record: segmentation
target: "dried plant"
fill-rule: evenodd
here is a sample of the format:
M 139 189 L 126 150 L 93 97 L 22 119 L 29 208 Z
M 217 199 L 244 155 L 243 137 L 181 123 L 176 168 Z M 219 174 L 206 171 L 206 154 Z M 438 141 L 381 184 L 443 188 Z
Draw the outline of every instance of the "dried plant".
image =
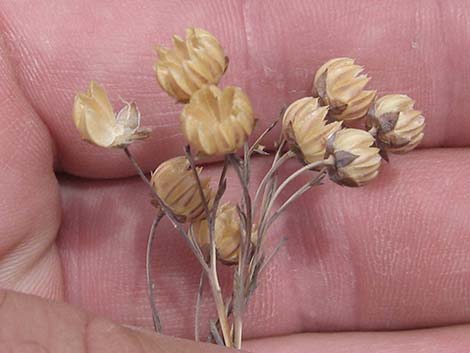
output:
M 229 347 L 241 349 L 243 333 L 243 315 L 263 271 L 283 244 L 284 239 L 279 239 L 274 251 L 267 253 L 266 244 L 270 227 L 292 203 L 313 187 L 321 184 L 327 175 L 336 184 L 356 187 L 366 185 L 378 176 L 382 158 L 388 159 L 387 152 L 404 153 L 414 149 L 423 138 L 424 119 L 420 112 L 414 110 L 414 101 L 404 95 L 388 95 L 375 100 L 377 92 L 363 89 L 370 80 L 363 72 L 363 68 L 349 58 L 332 59 L 319 68 L 313 80 L 313 97 L 304 97 L 292 103 L 251 145 L 247 142 L 255 127 L 254 113 L 248 95 L 239 87 L 218 88 L 217 84 L 226 70 L 228 62 L 223 49 L 215 37 L 204 29 L 189 28 L 185 40 L 174 36 L 174 49 L 158 49 L 159 58 L 155 65 L 157 78 L 162 88 L 179 102 L 184 103 L 180 117 L 181 129 L 188 143 L 182 155 L 161 163 L 148 179 L 127 147 L 133 142 L 146 138 L 150 130 L 140 128 L 140 114 L 135 103 L 126 103 L 119 113 L 115 114 L 104 89 L 92 81 L 87 94 L 77 93 L 73 110 L 73 119 L 83 139 L 98 146 L 122 149 L 152 193 L 151 203 L 158 209 L 148 237 L 146 256 L 146 270 L 149 298 L 155 330 L 161 333 L 162 327 L 155 302 L 155 290 L 151 266 L 152 250 L 158 225 L 163 217 L 167 217 L 191 250 L 201 266 L 201 276 L 195 309 L 195 339 L 200 340 L 199 308 L 205 281 L 209 284 L 218 317 L 209 321 L 210 341 Z M 254 153 L 273 156 L 271 166 L 258 185 L 254 194 L 249 191 L 252 157 Z M 210 188 L 210 182 L 196 162 L 207 156 L 223 156 L 223 163 L 216 189 Z M 239 181 L 242 196 L 238 203 L 225 203 L 220 206 L 227 184 L 227 170 L 233 169 Z M 220 266 L 230 266 L 233 274 L 233 292 L 224 296 L 219 280 Z M 261 143 L 280 120 L 282 126 L 280 136 L 272 153 L 268 153 Z M 283 202 L 278 201 L 288 185 L 304 173 L 308 179 Z M 299 169 L 282 179 L 279 172 L 287 161 L 295 157 L 300 161 Z M 366 117 L 365 130 L 344 127 L 342 123 Z

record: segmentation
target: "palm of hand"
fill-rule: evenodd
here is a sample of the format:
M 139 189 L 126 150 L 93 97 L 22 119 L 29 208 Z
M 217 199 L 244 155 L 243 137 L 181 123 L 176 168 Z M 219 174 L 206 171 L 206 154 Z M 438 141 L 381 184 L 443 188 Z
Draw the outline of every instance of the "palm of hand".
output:
M 248 312 L 248 337 L 274 336 L 304 331 L 415 328 L 467 322 L 468 295 L 466 291 L 470 225 L 465 215 L 469 200 L 462 192 L 470 182 L 466 174 L 470 160 L 465 149 L 431 149 L 435 147 L 466 147 L 470 122 L 464 114 L 470 103 L 464 98 L 468 90 L 468 64 L 459 58 L 470 46 L 463 22 L 453 20 L 453 10 L 470 11 L 457 1 L 442 9 L 425 8 L 403 1 L 388 11 L 378 8 L 352 4 L 360 18 L 369 20 L 350 34 L 350 14 L 340 0 L 317 9 L 301 1 L 291 8 L 259 2 L 221 6 L 205 0 L 197 9 L 185 3 L 166 4 L 144 1 L 119 5 L 65 2 L 53 5 L 45 3 L 32 6 L 23 1 L 0 6 L 1 22 L 5 35 L 1 45 L 1 95 L 3 141 L 0 158 L 3 167 L 0 189 L 3 196 L 0 247 L 0 282 L 2 287 L 66 301 L 124 323 L 142 326 L 151 326 L 144 276 L 144 253 L 146 236 L 155 211 L 148 203 L 148 192 L 136 178 L 127 178 L 134 173 L 121 152 L 100 149 L 80 142 L 70 117 L 73 94 L 94 78 L 106 86 L 116 104 L 118 96 L 138 101 L 145 123 L 155 130 L 150 141 L 131 147 L 148 171 L 167 158 L 181 153 L 182 140 L 176 117 L 181 107 L 174 104 L 157 88 L 152 70 L 152 44 L 165 42 L 188 25 L 204 26 L 218 35 L 232 61 L 225 82 L 247 88 L 263 126 L 267 125 L 282 105 L 305 94 L 314 68 L 331 56 L 348 55 L 367 65 L 374 86 L 383 92 L 404 92 L 415 98 L 429 120 L 424 149 L 399 159 L 384 167 L 379 181 L 364 189 L 354 190 L 328 185 L 311 192 L 272 229 L 273 238 L 286 234 L 290 237 L 284 251 L 270 267 Z M 156 255 L 158 295 L 167 334 L 191 336 L 192 314 L 198 277 L 197 264 L 178 237 L 164 226 Z M 319 24 L 320 13 L 335 13 L 335 38 L 330 38 L 327 23 Z M 439 36 L 431 30 L 438 14 L 447 30 Z M 254 172 L 254 183 L 266 168 L 268 161 L 260 159 Z M 236 181 L 231 180 L 229 194 L 237 195 Z M 208 299 L 202 311 L 209 318 L 211 305 Z M 406 18 L 389 18 L 399 8 Z M 288 23 L 305 23 L 304 31 Z M 209 172 L 216 172 L 218 165 L 212 165 Z M 282 27 L 272 20 L 282 19 Z

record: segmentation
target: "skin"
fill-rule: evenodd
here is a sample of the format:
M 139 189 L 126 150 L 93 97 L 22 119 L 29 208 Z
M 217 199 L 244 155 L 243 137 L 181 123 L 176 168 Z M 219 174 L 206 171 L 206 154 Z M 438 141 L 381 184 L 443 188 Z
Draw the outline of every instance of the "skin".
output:
M 285 234 L 289 241 L 267 270 L 246 315 L 246 349 L 261 352 L 361 352 L 372 347 L 374 352 L 465 352 L 469 344 L 470 219 L 469 214 L 470 132 L 470 67 L 466 58 L 470 48 L 470 4 L 466 1 L 341 1 L 313 2 L 308 0 L 232 2 L 207 1 L 150 1 L 83 1 L 32 2 L 19 0 L 0 3 L 0 133 L 3 142 L 0 157 L 0 347 L 7 352 L 207 352 L 220 350 L 154 334 L 140 329 L 152 327 L 145 288 L 144 257 L 146 236 L 156 210 L 149 204 L 149 192 L 139 180 L 121 151 L 101 149 L 81 141 L 71 119 L 73 96 L 93 78 L 105 86 L 118 110 L 119 97 L 138 102 L 145 124 L 154 130 L 150 140 L 130 147 L 147 172 L 167 158 L 180 154 L 184 141 L 178 129 L 179 107 L 157 87 L 151 66 L 156 58 L 151 49 L 155 43 L 169 44 L 169 38 L 189 25 L 204 27 L 218 36 L 232 62 L 222 84 L 236 84 L 247 90 L 259 119 L 257 133 L 269 124 L 283 105 L 308 94 L 314 70 L 330 57 L 351 56 L 366 67 L 379 94 L 402 93 L 412 96 L 428 121 L 421 149 L 404 156 L 393 156 L 390 165 L 384 165 L 377 181 L 361 189 L 342 188 L 328 182 L 310 192 L 281 218 L 271 230 L 272 246 Z M 199 275 L 197 263 L 166 222 L 162 226 L 155 258 L 158 303 L 167 335 L 192 338 L 195 292 Z M 253 169 L 253 185 L 257 184 L 268 167 L 269 158 L 258 158 Z M 213 315 L 209 291 L 202 306 L 203 324 Z M 231 176 L 227 193 L 232 199 L 240 195 L 236 181 Z M 206 168 L 206 173 L 216 175 L 221 166 L 216 161 Z M 299 167 L 293 160 L 286 168 L 284 176 Z

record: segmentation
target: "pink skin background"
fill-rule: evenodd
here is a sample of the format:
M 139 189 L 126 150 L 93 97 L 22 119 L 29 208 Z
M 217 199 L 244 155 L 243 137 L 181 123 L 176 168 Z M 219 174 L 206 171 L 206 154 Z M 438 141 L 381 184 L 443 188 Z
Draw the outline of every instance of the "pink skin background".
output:
M 0 1 L 0 137 L 0 287 L 0 352 L 28 352 L 206 352 L 219 350 L 150 334 L 135 327 L 151 327 L 144 272 L 145 240 L 155 212 L 149 202 L 150 196 L 121 151 L 101 149 L 81 141 L 71 119 L 73 96 L 93 79 L 104 85 L 117 109 L 121 98 L 138 102 L 145 126 L 153 128 L 151 139 L 130 147 L 147 172 L 164 160 L 182 153 L 183 139 L 179 131 L 177 116 L 182 109 L 157 86 L 152 67 L 156 57 L 153 48 L 157 43 L 168 45 L 174 32 L 183 35 L 185 26 L 203 27 L 214 33 L 225 47 L 231 65 L 221 85 L 239 85 L 249 93 L 259 122 L 256 131 L 261 132 L 277 115 L 282 106 L 309 94 L 314 69 L 332 57 L 345 56 L 356 58 L 372 78 L 369 86 L 381 93 L 405 93 L 414 98 L 428 120 L 422 148 L 404 156 L 393 156 L 374 183 L 361 189 L 342 188 L 329 182 L 306 195 L 272 227 L 272 245 L 284 235 L 288 243 L 268 268 L 246 315 L 246 349 L 258 352 L 408 352 L 469 352 L 470 343 L 470 236 L 470 154 L 467 148 L 470 140 L 470 21 L 469 1 L 349 0 L 234 1 L 76 0 L 47 1 L 5 0 Z M 198 264 L 166 222 L 161 227 L 155 261 L 158 299 L 166 334 L 192 338 L 195 295 L 199 274 Z M 255 186 L 269 166 L 269 157 L 255 159 L 252 181 Z M 203 322 L 214 315 L 208 291 L 202 307 Z M 227 197 L 236 197 L 240 191 L 232 174 Z M 215 161 L 204 172 L 215 176 L 220 167 Z M 284 176 L 299 166 L 294 161 L 287 166 Z

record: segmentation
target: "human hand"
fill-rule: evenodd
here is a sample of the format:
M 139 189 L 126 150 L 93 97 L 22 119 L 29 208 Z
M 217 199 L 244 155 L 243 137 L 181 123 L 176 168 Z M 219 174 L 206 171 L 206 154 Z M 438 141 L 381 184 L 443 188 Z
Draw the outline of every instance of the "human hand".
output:
M 0 49 L 0 114 L 3 143 L 0 149 L 2 203 L 0 210 L 0 287 L 80 306 L 91 315 L 64 304 L 55 304 L 5 290 L 0 298 L 0 342 L 11 351 L 34 351 L 35 341 L 48 352 L 123 351 L 161 351 L 198 350 L 186 343 L 117 326 L 94 316 L 104 316 L 122 324 L 151 327 L 151 318 L 146 295 L 144 256 L 146 237 L 155 212 L 148 202 L 148 192 L 135 175 L 123 152 L 100 149 L 80 141 L 71 118 L 72 96 L 93 78 L 104 85 L 115 103 L 119 96 L 138 102 L 145 125 L 154 128 L 150 140 L 130 146 L 147 171 L 163 160 L 182 153 L 183 138 L 179 132 L 177 115 L 181 109 L 158 88 L 152 71 L 154 43 L 168 43 L 172 33 L 183 33 L 185 26 L 205 27 L 219 38 L 231 60 L 224 83 L 237 84 L 247 90 L 260 121 L 258 131 L 269 124 L 283 105 L 308 94 L 314 70 L 330 57 L 352 56 L 365 67 L 379 93 L 405 93 L 414 98 L 428 120 L 423 148 L 384 165 L 379 180 L 362 189 L 341 188 L 331 183 L 311 191 L 275 224 L 270 234 L 273 240 L 288 235 L 288 242 L 264 275 L 246 317 L 247 337 L 259 340 L 246 343 L 245 348 L 260 352 L 361 352 L 372 347 L 374 352 L 465 352 L 468 343 L 470 240 L 470 223 L 467 214 L 470 160 L 466 147 L 470 138 L 470 121 L 467 117 L 470 67 L 465 58 L 470 46 L 469 29 L 466 21 L 470 8 L 465 2 L 352 1 L 258 1 L 254 2 L 180 1 L 62 2 L 11 1 L 0 4 L 3 38 Z M 194 301 L 198 278 L 197 263 L 168 225 L 161 230 L 156 252 L 158 304 L 166 333 L 191 338 Z M 267 167 L 268 159 L 258 159 L 252 180 L 255 184 Z M 383 333 L 344 333 L 348 331 L 406 329 L 410 331 Z M 201 312 L 208 318 L 213 304 L 207 299 Z M 418 331 L 422 328 L 453 325 L 463 326 Z M 234 180 L 228 194 L 238 195 Z M 218 164 L 209 165 L 208 172 L 217 172 Z M 314 332 L 337 331 L 334 335 Z

